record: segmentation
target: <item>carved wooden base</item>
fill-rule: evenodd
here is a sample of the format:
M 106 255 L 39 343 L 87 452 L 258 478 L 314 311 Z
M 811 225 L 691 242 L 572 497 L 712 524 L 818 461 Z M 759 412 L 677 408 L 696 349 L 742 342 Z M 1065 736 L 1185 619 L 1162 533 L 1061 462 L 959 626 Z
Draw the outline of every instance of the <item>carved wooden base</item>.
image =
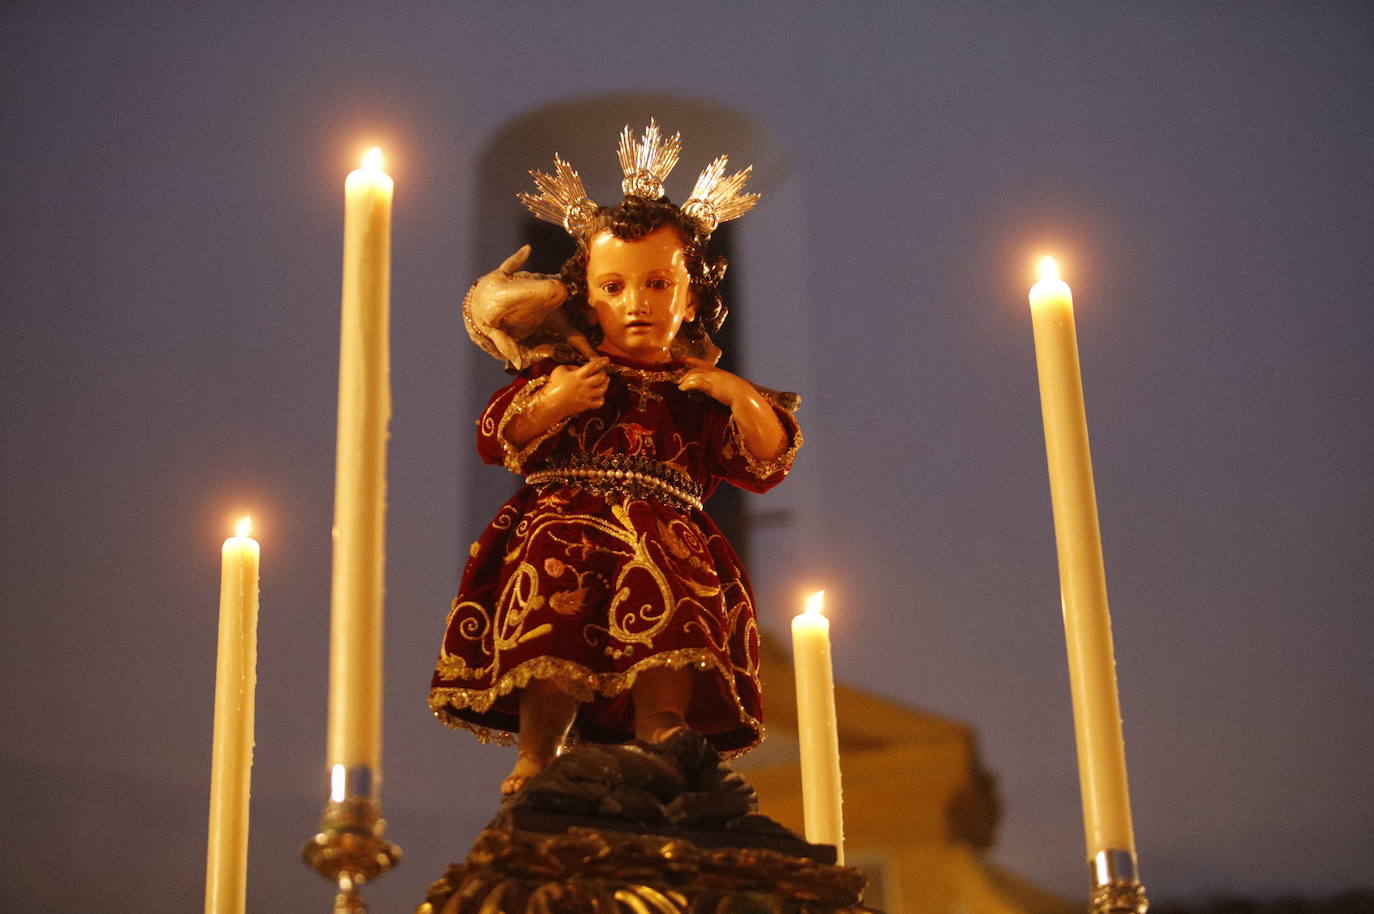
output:
M 466 861 L 449 867 L 443 878 L 431 886 L 418 914 L 726 914 L 873 914 L 859 900 L 865 883 L 858 871 L 762 848 L 702 847 L 686 839 L 575 828 L 560 835 L 491 828 L 481 833 Z
M 701 735 L 683 730 L 661 743 L 576 747 L 563 754 L 504 803 L 463 863 L 452 865 L 430 891 L 416 914 L 833 914 L 872 914 L 859 900 L 865 883 L 859 871 L 834 865 L 835 847 L 812 844 L 758 812 L 754 789 L 720 759 Z

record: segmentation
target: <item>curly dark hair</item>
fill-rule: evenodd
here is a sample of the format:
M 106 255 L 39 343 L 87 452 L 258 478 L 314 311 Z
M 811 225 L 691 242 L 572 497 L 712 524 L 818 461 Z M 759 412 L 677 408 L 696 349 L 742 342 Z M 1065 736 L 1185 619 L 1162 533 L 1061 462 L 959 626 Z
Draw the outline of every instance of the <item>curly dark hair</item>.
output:
M 581 329 L 593 335 L 599 330 L 586 315 L 590 308 L 587 292 L 586 270 L 589 257 L 589 240 L 603 230 L 609 230 L 614 237 L 626 241 L 638 240 L 666 225 L 676 229 L 682 241 L 691 292 L 697 304 L 696 317 L 682 325 L 680 333 L 691 340 L 701 339 L 704 332 L 717 333 L 728 312 L 718 288 L 726 270 L 727 260 L 709 248 L 709 235 L 699 233 L 694 222 L 683 215 L 680 209 L 665 196 L 654 200 L 629 195 L 621 203 L 608 207 L 599 207 L 589 229 L 576 238 L 576 250 L 561 267 L 560 278 L 570 287 L 569 310 L 575 320 L 584 324 Z

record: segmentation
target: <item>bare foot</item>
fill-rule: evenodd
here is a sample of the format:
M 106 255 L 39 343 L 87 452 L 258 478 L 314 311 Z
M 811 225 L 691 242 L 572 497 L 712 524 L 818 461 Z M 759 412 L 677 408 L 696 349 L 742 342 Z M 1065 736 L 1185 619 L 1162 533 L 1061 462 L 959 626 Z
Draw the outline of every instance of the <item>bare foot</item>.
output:
M 510 796 L 523 788 L 529 779 L 544 769 L 548 763 L 547 760 L 541 761 L 530 755 L 521 753 L 510 774 L 502 781 L 500 789 L 502 796 Z
M 677 732 L 690 729 L 682 715 L 673 711 L 659 711 L 647 715 L 637 723 L 637 736 L 645 742 L 654 743 L 661 743 Z

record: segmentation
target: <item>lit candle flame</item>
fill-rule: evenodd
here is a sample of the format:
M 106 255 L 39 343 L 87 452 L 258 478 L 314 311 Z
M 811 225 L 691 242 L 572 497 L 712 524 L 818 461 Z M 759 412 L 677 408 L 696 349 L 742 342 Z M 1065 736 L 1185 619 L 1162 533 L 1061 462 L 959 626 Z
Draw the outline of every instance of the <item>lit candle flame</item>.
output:
M 824 590 L 820 590 L 809 597 L 805 606 L 805 613 L 815 615 L 823 615 L 822 609 Z
M 362 167 L 367 170 L 374 171 L 381 171 L 384 163 L 382 151 L 375 146 L 364 155 L 363 160 Z
M 242 538 L 248 537 L 251 529 L 251 520 L 250 516 L 244 516 L 238 523 L 236 527 L 236 536 Z
M 1051 281 L 1060 279 L 1059 267 L 1056 262 L 1052 257 L 1046 256 L 1041 260 L 1039 268 L 1039 279 L 1042 281 Z

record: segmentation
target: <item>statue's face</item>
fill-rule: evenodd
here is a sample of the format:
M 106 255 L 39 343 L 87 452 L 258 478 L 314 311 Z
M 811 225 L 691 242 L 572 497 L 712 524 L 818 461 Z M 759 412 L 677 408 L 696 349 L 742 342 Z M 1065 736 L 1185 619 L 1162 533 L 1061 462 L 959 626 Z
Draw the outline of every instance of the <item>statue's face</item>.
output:
M 670 360 L 670 348 L 683 322 L 694 317 L 696 310 L 680 234 L 673 226 L 664 226 L 638 240 L 627 241 L 616 238 L 608 229 L 598 233 L 590 240 L 587 273 L 588 299 L 604 337 L 599 349 L 606 353 L 649 363 L 661 363 Z

